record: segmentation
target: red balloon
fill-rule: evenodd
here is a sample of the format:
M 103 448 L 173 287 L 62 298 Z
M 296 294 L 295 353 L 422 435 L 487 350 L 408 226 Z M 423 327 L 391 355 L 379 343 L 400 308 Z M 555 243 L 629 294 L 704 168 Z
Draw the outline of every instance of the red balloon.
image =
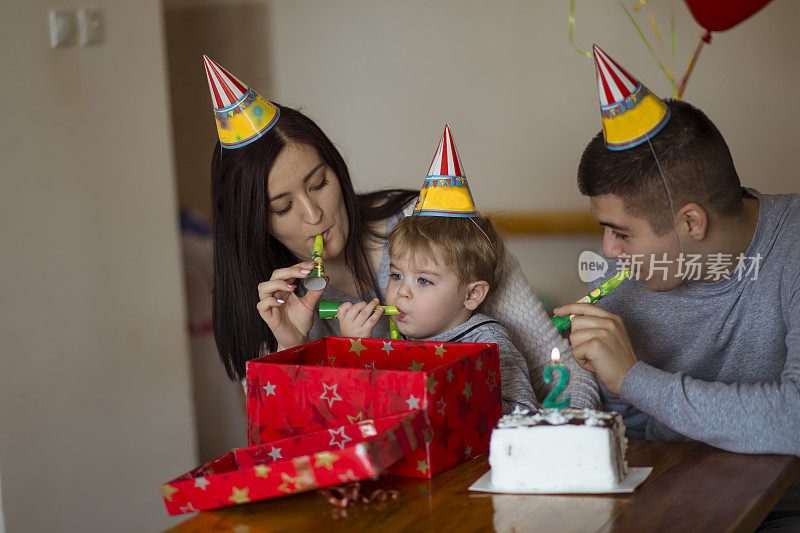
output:
M 685 0 L 687 6 L 698 23 L 709 32 L 727 30 L 745 20 L 767 5 L 772 0 Z

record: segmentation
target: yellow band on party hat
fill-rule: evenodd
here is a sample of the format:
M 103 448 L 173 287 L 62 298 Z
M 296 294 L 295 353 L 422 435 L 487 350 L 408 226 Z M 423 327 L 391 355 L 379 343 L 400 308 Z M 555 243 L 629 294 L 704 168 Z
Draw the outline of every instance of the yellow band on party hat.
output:
M 639 145 L 659 132 L 669 120 L 670 112 L 666 104 L 631 75 L 595 44 L 593 48 L 596 70 L 604 138 L 606 146 L 609 150 L 624 150 Z
M 258 139 L 274 126 L 279 116 L 279 109 L 273 104 L 267 101 L 214 61 L 204 55 L 203 57 L 220 143 L 223 148 L 234 149 L 247 145 Z
M 455 217 L 474 217 L 478 215 L 474 202 L 455 147 L 449 127 L 447 124 L 435 154 L 419 196 L 418 202 L 414 208 L 413 215 Z

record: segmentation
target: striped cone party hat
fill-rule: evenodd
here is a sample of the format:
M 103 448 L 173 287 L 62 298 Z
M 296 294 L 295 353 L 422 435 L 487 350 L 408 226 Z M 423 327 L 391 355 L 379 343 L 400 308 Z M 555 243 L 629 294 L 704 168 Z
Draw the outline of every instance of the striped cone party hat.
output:
M 204 63 L 221 147 L 228 149 L 239 148 L 253 142 L 270 130 L 278 120 L 279 110 L 275 105 L 267 101 L 214 61 L 203 54 Z
M 417 215 L 455 217 L 473 217 L 478 216 L 474 203 L 449 127 L 446 125 L 441 139 L 420 193 L 419 199 L 412 214 Z
M 595 44 L 593 48 L 600 102 L 603 132 L 606 146 L 609 150 L 619 151 L 634 147 L 645 142 L 660 131 L 669 120 L 670 114 L 667 105 L 631 75 Z

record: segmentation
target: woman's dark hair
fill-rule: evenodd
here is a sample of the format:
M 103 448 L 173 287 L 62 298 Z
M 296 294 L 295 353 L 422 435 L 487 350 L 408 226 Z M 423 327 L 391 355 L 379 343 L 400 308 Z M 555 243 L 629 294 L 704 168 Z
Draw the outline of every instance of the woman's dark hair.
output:
M 370 290 L 378 292 L 365 249 L 365 239 L 385 239 L 385 235 L 371 228 L 371 223 L 383 220 L 400 211 L 417 195 L 418 191 L 402 189 L 383 190 L 365 194 L 356 194 L 343 158 L 322 130 L 310 119 L 296 110 L 278 105 L 280 115 L 277 124 L 259 139 L 244 147 L 230 150 L 222 150 L 217 142 L 212 159 L 211 180 L 213 263 L 212 323 L 219 355 L 231 380 L 241 380 L 245 375 L 245 362 L 258 356 L 263 346 L 270 352 L 277 349 L 277 341 L 257 311 L 259 283 L 268 280 L 275 269 L 287 267 L 301 261 L 269 233 L 267 177 L 276 158 L 287 143 L 306 144 L 316 149 L 320 157 L 338 177 L 349 218 L 349 236 L 344 250 L 346 266 L 354 274 L 361 297 L 367 299 Z
M 635 216 L 647 219 L 655 234 L 663 234 L 674 226 L 659 168 L 659 163 L 669 187 L 675 210 L 694 201 L 715 214 L 730 217 L 740 214 L 744 206 L 739 178 L 728 147 L 722 135 L 713 123 L 702 111 L 683 101 L 667 100 L 671 115 L 665 127 L 647 142 L 623 151 L 610 151 L 605 146 L 601 131 L 587 145 L 579 163 L 577 180 L 581 194 L 588 196 L 613 194 L 622 198 L 628 211 Z

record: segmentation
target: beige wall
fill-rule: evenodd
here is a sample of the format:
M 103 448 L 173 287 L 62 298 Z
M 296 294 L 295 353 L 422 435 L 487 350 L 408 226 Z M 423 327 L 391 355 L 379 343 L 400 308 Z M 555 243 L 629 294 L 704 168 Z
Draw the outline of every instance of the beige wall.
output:
M 2 190 L 0 197 L 0 333 L 3 354 L 0 375 L 0 466 L 4 517 L 8 531 L 154 531 L 176 522 L 166 516 L 160 497 L 159 484 L 197 465 L 196 461 L 177 227 L 160 2 L 108 0 L 90 2 L 6 0 L 0 22 L 0 91 L 4 101 L 0 135 Z M 107 41 L 97 48 L 48 49 L 47 9 L 88 7 L 104 9 Z

